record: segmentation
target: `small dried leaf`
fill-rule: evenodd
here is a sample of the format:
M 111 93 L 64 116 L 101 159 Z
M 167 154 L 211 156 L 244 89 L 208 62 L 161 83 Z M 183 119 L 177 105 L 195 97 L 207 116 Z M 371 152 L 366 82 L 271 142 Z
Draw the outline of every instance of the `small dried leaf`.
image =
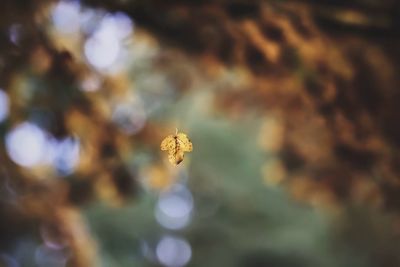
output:
M 162 151 L 168 151 L 168 159 L 172 165 L 177 165 L 183 161 L 184 157 L 184 152 L 191 152 L 193 149 L 193 145 L 187 135 L 183 133 L 179 133 L 176 130 L 176 134 L 167 136 L 161 143 L 160 147 Z

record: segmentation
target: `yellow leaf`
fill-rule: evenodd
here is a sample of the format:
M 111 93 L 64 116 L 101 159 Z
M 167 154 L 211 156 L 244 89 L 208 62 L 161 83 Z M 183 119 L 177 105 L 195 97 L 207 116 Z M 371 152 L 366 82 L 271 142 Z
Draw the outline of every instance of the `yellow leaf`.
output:
M 180 145 L 182 150 L 185 152 L 191 152 L 193 150 L 193 146 L 190 140 L 187 136 L 186 134 L 182 133 L 178 133 L 177 135 L 177 139 Z
M 177 165 L 183 161 L 184 157 L 184 152 L 191 152 L 193 149 L 193 145 L 187 135 L 183 133 L 178 133 L 177 129 L 175 135 L 170 135 L 165 138 L 161 143 L 160 147 L 162 151 L 168 151 L 168 159 L 172 165 Z
M 166 137 L 162 142 L 160 146 L 162 151 L 170 150 L 174 148 L 175 144 L 173 143 L 175 142 L 174 139 L 174 135 L 170 135 Z

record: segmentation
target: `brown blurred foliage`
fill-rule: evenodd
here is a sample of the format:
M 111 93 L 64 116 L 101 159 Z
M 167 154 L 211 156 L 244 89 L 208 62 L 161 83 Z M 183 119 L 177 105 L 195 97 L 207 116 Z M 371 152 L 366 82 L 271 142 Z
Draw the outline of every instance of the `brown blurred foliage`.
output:
M 267 130 L 260 128 L 260 144 L 266 153 L 280 158 L 264 167 L 280 173 L 275 180 L 265 180 L 267 184 L 283 184 L 294 197 L 312 203 L 322 203 L 330 207 L 346 203 L 363 203 L 397 213 L 400 207 L 400 125 L 397 118 L 400 113 L 399 72 L 400 68 L 399 3 L 394 1 L 154 1 L 85 0 L 86 4 L 113 10 L 122 10 L 132 16 L 137 25 L 144 28 L 161 42 L 186 54 L 197 61 L 203 69 L 206 77 L 217 80 L 228 72 L 244 78 L 241 84 L 232 84 L 232 88 L 217 93 L 216 107 L 235 119 L 245 116 L 244 110 L 252 109 L 264 116 Z M 150 142 L 156 150 L 161 136 L 154 137 L 153 125 L 149 125 L 132 140 L 120 133 L 104 118 L 101 107 L 77 89 L 79 80 L 87 70 L 67 51 L 59 51 L 44 33 L 41 14 L 51 1 L 26 1 L 4 0 L 2 4 L 0 47 L 0 86 L 6 89 L 21 81 L 18 73 L 30 73 L 48 81 L 52 89 L 47 99 L 40 97 L 30 99 L 28 103 L 14 103 L 8 124 L 14 124 L 26 117 L 29 106 L 41 106 L 54 112 L 56 122 L 48 129 L 58 138 L 73 132 L 82 133 L 84 143 L 91 147 L 91 154 L 80 165 L 75 180 L 66 186 L 63 181 L 44 182 L 17 168 L 6 156 L 4 147 L 0 147 L 0 159 L 5 179 L 10 176 L 26 204 L 24 210 L 8 208 L 0 209 L 9 224 L 15 225 L 14 231 L 24 231 L 27 220 L 46 221 L 63 229 L 63 236 L 73 244 L 73 249 L 82 253 L 95 253 L 87 249 L 92 241 L 84 234 L 78 237 L 68 230 L 80 223 L 79 214 L 73 209 L 95 195 L 120 203 L 124 198 L 137 194 L 133 171 L 124 166 L 125 146 Z M 3 30 L 16 23 L 22 25 L 25 31 L 18 47 L 9 41 Z M 76 254 L 76 266 L 92 266 L 89 255 Z M 14 235 L 7 229 L 1 229 L 3 247 Z M 60 83 L 71 90 L 63 98 Z M 164 188 L 165 180 L 153 180 L 157 187 Z M 111 79 L 104 83 L 104 87 L 117 88 Z M 91 162 L 101 162 L 96 169 L 91 168 Z M 159 172 L 156 167 L 149 172 Z M 183 84 L 180 89 L 184 90 L 187 85 Z M 30 195 L 23 195 L 25 189 Z
M 88 3 L 118 9 L 123 8 L 136 19 L 139 24 L 147 28 L 162 40 L 200 58 L 211 77 L 220 77 L 226 69 L 236 69 L 236 75 L 246 76 L 245 83 L 220 93 L 216 104 L 225 111 L 229 111 L 233 117 L 244 115 L 244 110 L 253 109 L 260 113 L 277 114 L 278 125 L 269 125 L 260 134 L 260 138 L 270 138 L 271 131 L 277 131 L 283 140 L 266 149 L 280 156 L 288 173 L 287 184 L 296 191 L 300 189 L 297 182 L 312 184 L 310 191 L 303 197 L 308 198 L 326 191 L 338 202 L 350 200 L 355 198 L 396 211 L 399 207 L 399 159 L 400 130 L 397 120 L 400 100 L 398 71 L 400 62 L 398 24 L 399 4 L 394 1 L 285 1 L 278 2 L 248 1 L 168 1 L 136 1 L 131 4 L 116 4 L 93 0 Z
M 132 16 L 139 25 L 146 28 L 161 40 L 198 58 L 212 77 L 220 77 L 226 69 L 234 69 L 236 74 L 245 76 L 245 82 L 219 94 L 217 105 L 234 117 L 243 115 L 245 110 L 252 108 L 261 112 L 278 114 L 277 135 L 282 136 L 283 142 L 274 143 L 273 149 L 266 144 L 267 153 L 275 153 L 282 157 L 285 168 L 288 172 L 287 183 L 312 183 L 312 192 L 328 191 L 337 202 L 352 201 L 353 197 L 396 211 L 398 207 L 400 156 L 398 150 L 400 143 L 400 129 L 397 120 L 400 100 L 398 75 L 400 59 L 399 48 L 400 40 L 398 31 L 400 6 L 396 1 L 195 1 L 136 1 L 118 4 L 113 1 L 88 0 L 87 3 L 117 10 L 122 9 Z M 260 132 L 260 138 L 264 140 L 269 138 L 271 126 L 266 133 Z

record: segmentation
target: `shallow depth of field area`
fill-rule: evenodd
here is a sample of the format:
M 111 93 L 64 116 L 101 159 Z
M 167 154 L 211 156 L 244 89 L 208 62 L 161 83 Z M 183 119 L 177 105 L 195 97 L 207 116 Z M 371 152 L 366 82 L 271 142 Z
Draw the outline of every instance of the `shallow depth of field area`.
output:
M 400 48 L 400 4 L 393 0 L 280 0 L 206 0 L 192 1 L 170 0 L 2 0 L 0 13 L 0 267 L 11 267 L 192 267 L 400 267 Z M 181 134 L 178 149 L 173 138 L 160 147 L 164 138 L 179 132 L 186 134 L 192 145 Z

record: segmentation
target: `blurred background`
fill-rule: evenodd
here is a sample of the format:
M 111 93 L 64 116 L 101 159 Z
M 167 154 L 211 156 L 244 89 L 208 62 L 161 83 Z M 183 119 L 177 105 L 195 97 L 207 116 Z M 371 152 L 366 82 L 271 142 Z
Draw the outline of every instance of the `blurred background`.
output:
M 192 1 L 171 0 L 2 0 L 0 15 L 0 267 L 123 267 L 127 266 L 206 267 L 400 267 L 400 89 L 400 3 L 395 0 L 203 0 Z M 159 146 L 164 137 L 175 132 L 175 128 L 191 137 L 194 149 L 178 167 L 172 166 Z

